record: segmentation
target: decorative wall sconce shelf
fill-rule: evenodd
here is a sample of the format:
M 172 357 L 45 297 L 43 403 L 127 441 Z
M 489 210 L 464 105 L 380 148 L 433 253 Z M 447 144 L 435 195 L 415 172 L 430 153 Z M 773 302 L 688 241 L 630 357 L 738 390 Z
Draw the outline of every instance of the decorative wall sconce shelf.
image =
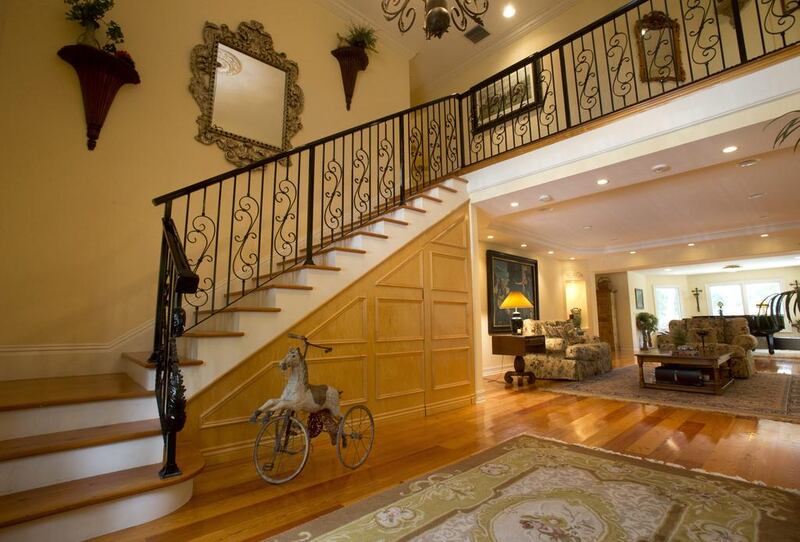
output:
M 363 71 L 367 68 L 369 61 L 368 57 L 364 48 L 352 46 L 340 47 L 330 52 L 339 61 L 346 101 L 346 107 L 349 112 L 358 72 Z
M 77 73 L 82 91 L 87 129 L 87 146 L 89 150 L 93 150 L 108 112 L 119 88 L 124 84 L 140 84 L 140 79 L 139 75 L 131 63 L 105 51 L 90 46 L 77 44 L 63 47 L 58 51 L 59 57 L 71 64 Z

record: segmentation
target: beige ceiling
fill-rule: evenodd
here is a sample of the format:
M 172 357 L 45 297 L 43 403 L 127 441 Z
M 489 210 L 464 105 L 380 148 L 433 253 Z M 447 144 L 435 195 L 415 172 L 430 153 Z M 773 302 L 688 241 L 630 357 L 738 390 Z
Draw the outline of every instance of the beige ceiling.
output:
M 692 242 L 783 231 L 800 228 L 800 156 L 789 149 L 771 150 L 770 138 L 760 125 L 639 158 L 609 167 L 539 186 L 479 204 L 482 210 L 480 225 L 481 236 L 495 235 L 496 241 L 512 246 L 523 242 L 530 246 L 576 255 L 636 250 Z M 739 144 L 740 150 L 730 155 L 721 154 L 721 147 L 731 143 Z M 652 171 L 652 166 L 660 163 L 671 165 L 671 171 L 660 175 Z M 749 158 L 760 159 L 756 165 L 746 168 L 738 167 L 738 162 Z M 544 194 L 553 196 L 553 203 L 542 203 L 537 199 Z M 601 187 L 594 182 L 601 177 L 609 179 L 609 185 Z M 521 203 L 516 212 L 509 206 L 512 199 Z M 764 196 L 751 199 L 752 195 L 760 193 Z
M 434 80 L 458 69 L 467 63 L 475 60 L 476 55 L 482 54 L 511 42 L 533 26 L 551 19 L 576 4 L 579 0 L 489 0 L 489 10 L 482 18 L 490 36 L 477 44 L 473 44 L 454 26 L 440 39 L 426 40 L 423 31 L 424 9 L 423 0 L 410 0 L 409 7 L 416 8 L 416 20 L 413 27 L 403 35 L 398 28 L 397 21 L 386 21 L 381 9 L 381 0 L 318 0 L 349 20 L 365 20 L 378 30 L 379 39 L 404 52 L 411 58 L 411 71 L 412 81 Z M 516 15 L 508 20 L 502 16 L 502 9 L 511 2 L 516 9 Z M 477 25 L 468 19 L 467 31 Z

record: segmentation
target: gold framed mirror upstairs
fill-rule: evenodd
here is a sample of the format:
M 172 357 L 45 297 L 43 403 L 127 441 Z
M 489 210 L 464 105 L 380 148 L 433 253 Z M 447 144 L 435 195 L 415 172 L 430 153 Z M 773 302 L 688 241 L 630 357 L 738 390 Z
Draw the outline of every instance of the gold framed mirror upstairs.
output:
M 234 33 L 227 26 L 206 22 L 203 28 L 203 43 L 192 48 L 191 61 L 192 78 L 189 89 L 200 108 L 196 140 L 208 145 L 216 144 L 224 153 L 227 160 L 238 166 L 243 166 L 292 148 L 291 139 L 303 127 L 299 117 L 303 109 L 303 93 L 297 82 L 299 71 L 297 64 L 287 58 L 286 54 L 274 51 L 272 38 L 258 21 L 241 22 Z

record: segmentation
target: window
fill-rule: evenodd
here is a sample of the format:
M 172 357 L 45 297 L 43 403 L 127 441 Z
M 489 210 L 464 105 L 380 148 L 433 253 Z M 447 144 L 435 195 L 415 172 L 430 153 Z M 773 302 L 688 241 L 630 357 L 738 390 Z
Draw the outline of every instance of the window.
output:
M 756 315 L 759 311 L 758 305 L 767 297 L 781 291 L 781 283 L 775 280 L 708 285 L 710 314 L 719 315 L 719 302 L 723 303 L 723 315 Z
M 660 330 L 668 330 L 670 320 L 678 320 L 682 318 L 679 288 L 671 286 L 654 286 L 655 312 L 659 322 L 658 326 Z
M 722 315 L 740 315 L 744 314 L 744 307 L 742 291 L 742 284 L 723 284 L 721 285 L 709 285 L 709 290 L 710 314 L 714 315 L 718 315 L 722 309 Z

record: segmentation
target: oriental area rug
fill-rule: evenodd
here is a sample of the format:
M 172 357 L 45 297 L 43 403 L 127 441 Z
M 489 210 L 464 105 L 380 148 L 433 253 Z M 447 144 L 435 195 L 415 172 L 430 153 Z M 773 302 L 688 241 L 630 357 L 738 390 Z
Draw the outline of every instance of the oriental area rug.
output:
M 550 392 L 599 397 L 652 404 L 702 410 L 800 423 L 800 376 L 786 374 L 756 373 L 747 379 L 738 379 L 721 395 L 643 388 L 639 388 L 637 364 L 615 369 L 608 373 L 579 381 L 559 383 L 547 388 Z M 652 375 L 647 375 L 647 366 L 645 379 L 652 380 Z
M 699 542 L 800 541 L 800 494 L 628 457 L 522 435 L 444 469 L 322 517 L 270 540 L 350 542 L 414 540 L 419 541 L 530 541 L 553 542 L 628 541 L 695 541 Z

